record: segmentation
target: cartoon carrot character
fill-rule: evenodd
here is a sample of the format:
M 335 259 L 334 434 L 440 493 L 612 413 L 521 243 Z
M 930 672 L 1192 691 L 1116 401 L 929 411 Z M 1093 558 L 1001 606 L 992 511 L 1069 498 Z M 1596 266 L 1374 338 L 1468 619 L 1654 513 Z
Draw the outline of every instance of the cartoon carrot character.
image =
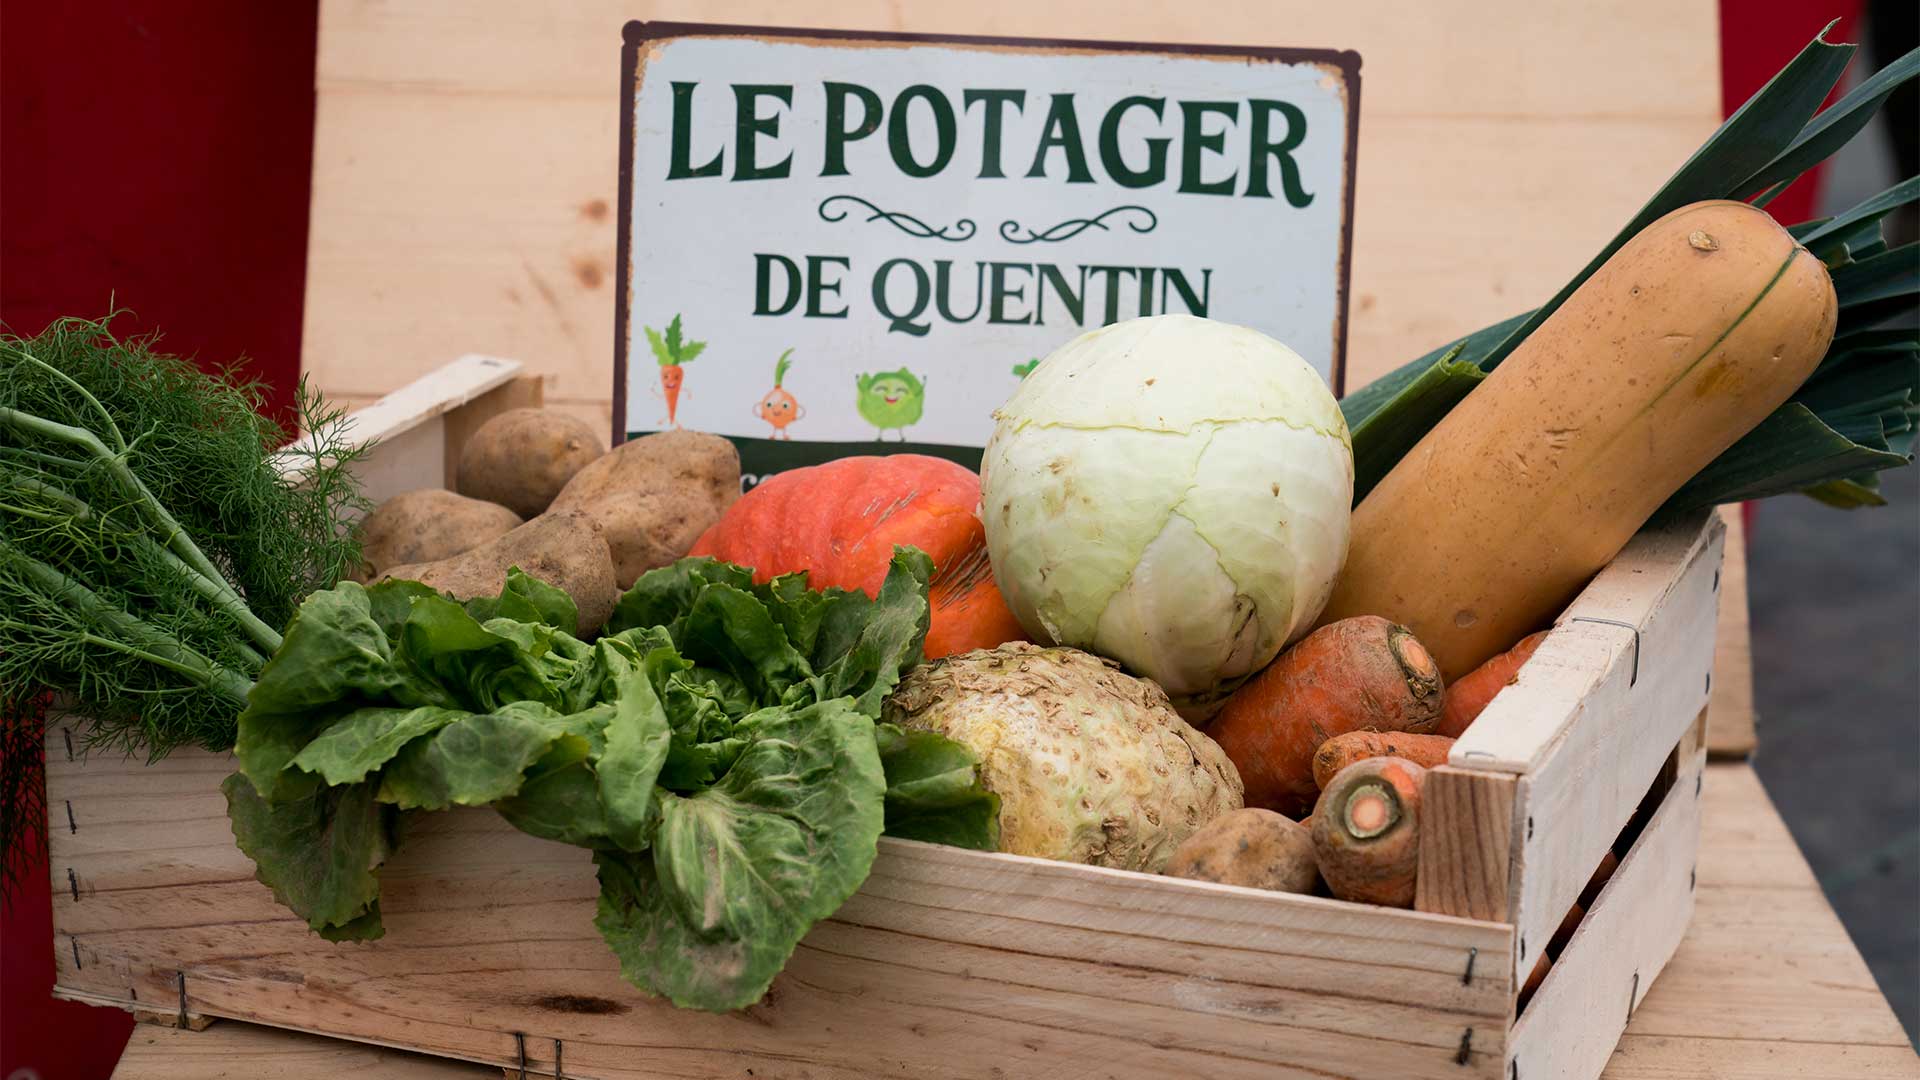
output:
M 790 348 L 781 354 L 776 363 L 773 388 L 753 407 L 754 414 L 774 428 L 772 439 L 790 440 L 790 435 L 786 430 L 789 424 L 805 417 L 805 410 L 793 395 L 783 387 L 784 376 L 791 366 L 790 355 L 794 349 Z
M 681 427 L 676 418 L 678 400 L 681 395 L 684 375 L 683 365 L 693 360 L 703 352 L 707 343 L 682 340 L 681 317 L 677 313 L 667 327 L 663 335 L 650 327 L 643 327 L 660 369 L 660 384 L 667 411 L 664 423 L 677 430 Z

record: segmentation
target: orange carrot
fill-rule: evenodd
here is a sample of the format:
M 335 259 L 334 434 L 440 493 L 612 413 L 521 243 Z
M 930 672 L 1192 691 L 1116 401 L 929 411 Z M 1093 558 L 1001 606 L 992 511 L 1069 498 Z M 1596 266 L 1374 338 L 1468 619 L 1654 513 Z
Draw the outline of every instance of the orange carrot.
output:
M 1312 806 L 1316 789 L 1312 769 L 1313 753 L 1329 738 L 1352 731 L 1431 733 L 1440 719 L 1443 695 L 1442 679 L 1430 654 L 1406 629 L 1377 616 L 1359 616 L 1324 626 L 1305 637 L 1232 695 L 1207 733 L 1221 745 L 1237 768 L 1245 786 L 1245 805 L 1268 808 L 1297 819 Z
M 1591 907 L 1601 890 L 1617 868 L 1619 860 L 1610 849 L 1604 853 L 1598 868 L 1580 895 L 1578 902 L 1582 906 Z
M 1397 732 L 1354 731 L 1335 736 L 1326 741 L 1315 751 L 1312 762 L 1313 779 L 1317 787 L 1324 788 L 1335 775 L 1351 763 L 1369 758 L 1392 756 L 1407 760 L 1426 768 L 1445 765 L 1455 740 L 1446 736 Z
M 1524 638 L 1507 651 L 1494 657 L 1458 680 L 1448 689 L 1443 716 L 1437 730 L 1438 734 L 1458 738 L 1502 689 L 1516 681 L 1522 667 L 1546 638 L 1548 631 L 1541 631 Z
M 1570 908 L 1548 943 L 1547 952 L 1556 958 L 1562 953 L 1584 917 L 1586 910 L 1584 906 L 1576 901 Z
M 1550 968 L 1552 961 L 1547 953 L 1543 951 L 1539 955 L 1533 968 L 1520 990 L 1517 1006 L 1522 1010 L 1543 981 Z
M 1335 897 L 1346 900 L 1404 908 L 1413 906 L 1416 881 L 1421 788 L 1426 769 L 1397 757 L 1376 757 L 1356 762 L 1334 776 L 1314 808 L 1312 835 L 1316 861 L 1322 877 Z

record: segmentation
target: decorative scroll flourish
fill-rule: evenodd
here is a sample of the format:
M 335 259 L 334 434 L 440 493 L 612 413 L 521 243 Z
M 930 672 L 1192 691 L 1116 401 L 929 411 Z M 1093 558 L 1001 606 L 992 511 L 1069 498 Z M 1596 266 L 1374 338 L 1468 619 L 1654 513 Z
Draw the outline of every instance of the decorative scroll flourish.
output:
M 1070 219 L 1038 231 L 1027 228 L 1025 237 L 1018 235 L 1022 228 L 1018 223 L 1012 220 L 1003 221 L 999 228 L 1001 238 L 1013 244 L 1029 244 L 1037 242 L 1057 242 L 1070 239 L 1092 227 L 1110 232 L 1106 219 L 1113 215 L 1131 211 L 1144 216 L 1144 221 L 1124 221 L 1128 228 L 1139 234 L 1151 232 L 1157 227 L 1157 216 L 1146 207 L 1128 204 L 1112 208 L 1092 218 Z
M 830 206 L 845 201 L 858 204 L 871 212 L 864 221 L 884 221 L 910 236 L 960 242 L 971 238 L 976 230 L 975 221 L 964 217 L 952 225 L 935 228 L 909 214 L 885 210 L 858 195 L 838 194 L 822 199 L 816 210 L 823 221 L 834 222 L 845 220 L 852 211 L 844 207 L 835 207 L 836 212 L 830 212 Z

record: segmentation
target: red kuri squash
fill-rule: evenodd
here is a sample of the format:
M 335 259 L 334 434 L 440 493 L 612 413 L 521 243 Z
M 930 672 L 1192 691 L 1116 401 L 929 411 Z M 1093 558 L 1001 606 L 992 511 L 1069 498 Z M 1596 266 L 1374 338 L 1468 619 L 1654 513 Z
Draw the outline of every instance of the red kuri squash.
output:
M 759 582 L 787 572 L 805 571 L 811 588 L 839 587 L 877 594 L 896 545 L 913 545 L 928 553 L 936 570 L 930 589 L 931 623 L 924 651 L 929 658 L 1026 639 L 993 580 L 977 508 L 981 491 L 977 474 L 956 463 L 922 454 L 852 457 L 779 473 L 748 492 L 699 538 L 689 553 L 752 567 Z

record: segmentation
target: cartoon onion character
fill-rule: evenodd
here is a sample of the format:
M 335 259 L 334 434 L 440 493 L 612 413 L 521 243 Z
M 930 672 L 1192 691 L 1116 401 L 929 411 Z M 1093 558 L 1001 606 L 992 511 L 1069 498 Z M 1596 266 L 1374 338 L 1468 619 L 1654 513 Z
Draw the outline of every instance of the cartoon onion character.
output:
M 924 381 L 903 367 L 897 371 L 857 375 L 857 408 L 860 414 L 877 428 L 876 441 L 884 441 L 886 430 L 895 430 L 897 441 L 906 442 L 904 429 L 918 422 L 923 416 L 925 387 Z
M 773 387 L 753 408 L 754 415 L 773 427 L 772 439 L 790 441 L 790 434 L 786 430 L 791 423 L 804 418 L 806 410 L 783 385 L 784 376 L 791 367 L 790 355 L 793 349 L 789 347 L 776 361 Z

